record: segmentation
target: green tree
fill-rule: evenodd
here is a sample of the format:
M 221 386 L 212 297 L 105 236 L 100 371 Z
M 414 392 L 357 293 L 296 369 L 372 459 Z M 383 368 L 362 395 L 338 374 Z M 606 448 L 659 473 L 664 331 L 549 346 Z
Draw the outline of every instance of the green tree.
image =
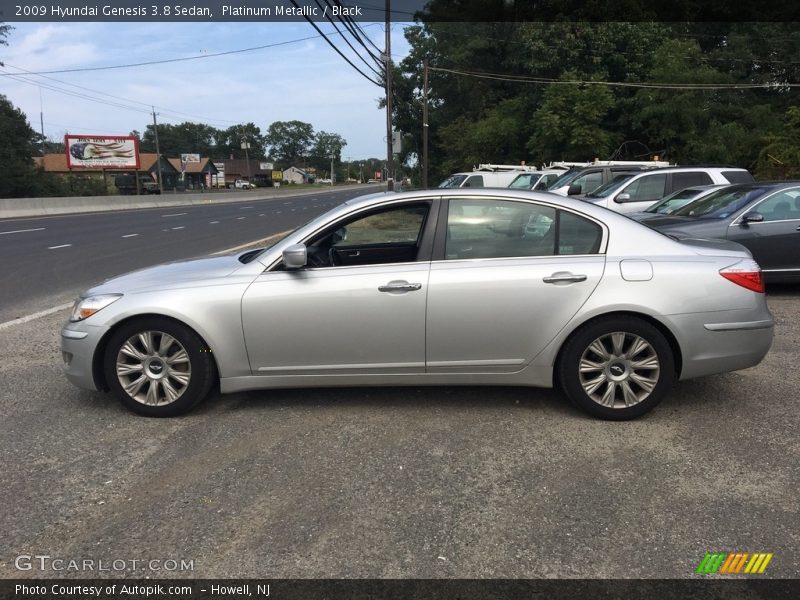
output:
M 0 95 L 0 158 L 0 162 L 3 166 L 4 173 L 0 180 L 0 196 L 5 198 L 34 196 L 36 191 L 39 171 L 34 167 L 32 156 L 37 153 L 37 142 L 39 137 L 29 124 L 24 113 L 13 105 L 4 95 Z
M 311 124 L 296 120 L 273 122 L 269 127 L 264 141 L 270 150 L 270 155 L 279 163 L 286 168 L 292 166 L 308 157 L 314 142 L 314 130 Z
M 215 155 L 218 140 L 222 137 L 221 132 L 215 128 L 205 124 L 187 122 L 177 124 L 158 124 L 159 149 L 162 155 L 172 158 L 177 158 L 182 153 L 198 153 L 204 156 L 211 156 Z M 140 151 L 145 152 L 156 152 L 153 124 L 148 124 L 141 138 Z
M 756 174 L 759 179 L 771 180 L 794 179 L 800 178 L 800 106 L 793 106 L 788 109 L 785 116 L 785 128 L 781 134 L 769 136 L 766 140 L 766 144 L 759 153 L 757 161 Z
M 611 91 L 603 85 L 565 83 L 552 85 L 548 87 L 540 106 L 533 115 L 533 134 L 526 145 L 539 162 L 549 159 L 578 160 L 591 160 L 605 157 L 610 153 L 613 134 L 601 126 L 614 101 Z M 562 81 L 578 80 L 578 74 L 574 72 L 567 72 L 561 76 Z
M 218 143 L 215 156 L 222 158 L 245 158 L 245 151 L 242 147 L 242 143 L 246 142 L 250 145 L 246 153 L 249 158 L 261 160 L 265 159 L 267 155 L 266 150 L 267 145 L 265 136 L 261 132 L 260 128 L 251 122 L 244 124 L 240 124 L 232 126 L 223 131 L 219 132 Z
M 321 131 L 314 136 L 314 142 L 310 154 L 310 161 L 313 166 L 319 169 L 330 169 L 331 156 L 336 163 L 341 163 L 341 151 L 347 144 L 346 140 L 338 134 Z

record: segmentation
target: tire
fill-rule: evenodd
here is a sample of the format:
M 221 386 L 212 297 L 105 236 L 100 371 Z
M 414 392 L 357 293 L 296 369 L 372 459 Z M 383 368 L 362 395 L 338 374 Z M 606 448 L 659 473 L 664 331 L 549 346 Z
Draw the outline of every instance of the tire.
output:
M 601 419 L 618 421 L 636 418 L 652 410 L 670 390 L 676 377 L 673 351 L 664 336 L 657 328 L 640 318 L 616 316 L 604 318 L 587 324 L 573 333 L 564 346 L 556 370 L 561 388 L 570 400 L 590 414 Z
M 201 338 L 187 327 L 175 321 L 159 317 L 148 317 L 134 320 L 121 326 L 110 338 L 104 353 L 104 372 L 107 385 L 124 406 L 141 415 L 152 417 L 170 417 L 186 413 L 206 397 L 216 379 L 215 365 L 208 348 Z

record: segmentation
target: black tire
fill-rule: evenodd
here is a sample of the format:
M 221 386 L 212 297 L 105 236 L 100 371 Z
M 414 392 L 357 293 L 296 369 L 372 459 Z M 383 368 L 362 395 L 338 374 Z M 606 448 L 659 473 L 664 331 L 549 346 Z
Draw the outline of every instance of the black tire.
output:
M 163 317 L 146 317 L 125 323 L 111 337 L 106 347 L 103 359 L 104 372 L 107 385 L 124 406 L 141 415 L 152 417 L 170 417 L 183 414 L 205 399 L 216 379 L 216 368 L 209 349 L 198 335 L 181 323 Z M 139 381 L 138 371 L 145 380 L 138 387 L 134 398 L 123 386 L 123 380 L 135 388 Z M 120 351 L 134 337 L 133 347 L 127 345 L 126 350 L 136 352 L 145 359 Z M 152 352 L 148 353 L 139 333 L 149 339 Z M 118 374 L 118 360 L 126 364 L 120 364 L 122 370 L 131 372 Z M 154 396 L 147 395 L 152 386 Z M 179 392 L 176 398 L 171 399 L 170 395 Z M 160 402 L 146 403 L 160 398 Z
M 614 316 L 593 321 L 576 330 L 564 345 L 556 369 L 556 375 L 561 388 L 570 400 L 590 414 L 601 419 L 620 421 L 636 418 L 652 410 L 670 390 L 676 377 L 673 351 L 664 336 L 656 327 L 637 317 Z M 580 365 L 583 360 L 585 370 L 581 372 Z

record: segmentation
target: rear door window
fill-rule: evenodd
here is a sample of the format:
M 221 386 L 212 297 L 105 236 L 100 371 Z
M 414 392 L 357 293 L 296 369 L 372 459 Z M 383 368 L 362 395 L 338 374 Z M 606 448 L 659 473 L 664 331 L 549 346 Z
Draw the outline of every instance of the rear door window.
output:
M 691 186 L 697 186 L 710 185 L 714 183 L 710 175 L 703 171 L 695 171 L 693 172 L 681 172 L 672 174 L 672 191 L 681 190 Z

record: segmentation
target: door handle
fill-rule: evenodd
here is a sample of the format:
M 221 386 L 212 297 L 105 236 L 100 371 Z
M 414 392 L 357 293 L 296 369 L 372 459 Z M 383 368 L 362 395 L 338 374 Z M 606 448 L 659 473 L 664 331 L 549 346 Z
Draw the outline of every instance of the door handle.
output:
M 379 292 L 399 292 L 416 291 L 422 288 L 422 283 L 412 283 L 402 280 L 395 280 L 378 287 Z
M 575 274 L 568 272 L 555 272 L 551 276 L 543 278 L 543 282 L 551 284 L 569 283 L 573 283 L 585 281 L 587 279 L 587 275 L 583 274 Z

